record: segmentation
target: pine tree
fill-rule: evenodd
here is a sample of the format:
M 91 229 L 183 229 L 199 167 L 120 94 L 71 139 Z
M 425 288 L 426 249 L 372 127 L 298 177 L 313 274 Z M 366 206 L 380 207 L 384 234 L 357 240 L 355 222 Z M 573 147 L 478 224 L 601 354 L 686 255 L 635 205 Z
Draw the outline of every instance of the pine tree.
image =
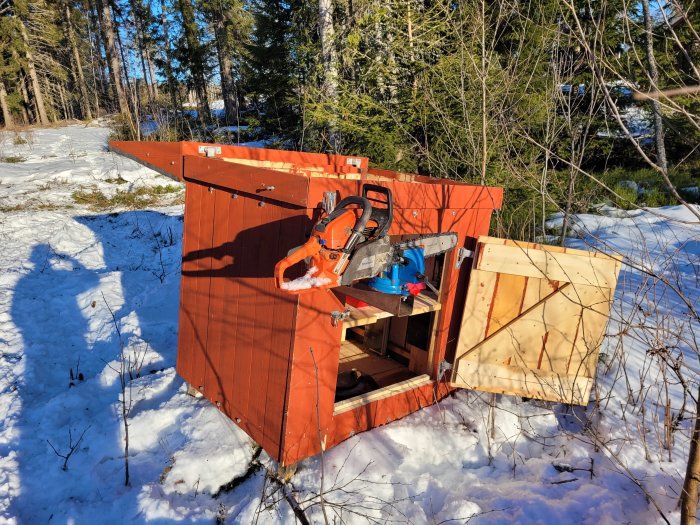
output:
M 176 46 L 177 56 L 183 70 L 188 76 L 190 86 L 195 90 L 198 102 L 198 117 L 202 126 L 206 128 L 211 122 L 211 114 L 207 91 L 207 85 L 208 79 L 211 75 L 211 68 L 209 63 L 210 49 L 209 45 L 204 41 L 202 31 L 197 21 L 193 0 L 177 0 L 176 4 L 181 20 L 183 35 L 180 45 Z
M 245 94 L 251 102 L 253 111 L 248 118 L 250 124 L 261 127 L 264 134 L 281 139 L 293 139 L 298 145 L 301 141 L 301 100 L 304 96 L 303 81 L 308 71 L 307 50 L 304 46 L 306 39 L 302 36 L 305 29 L 312 26 L 305 24 L 310 13 L 302 4 L 277 0 L 255 0 L 251 6 L 254 19 L 254 28 L 250 41 L 246 46 L 249 57 L 244 66 Z
M 232 125 L 239 122 L 238 102 L 238 85 L 241 74 L 241 61 L 246 59 L 245 48 L 252 26 L 252 18 L 241 0 L 212 0 L 214 1 L 200 1 L 200 8 L 213 29 L 214 37 L 214 44 L 216 48 L 220 74 L 222 95 L 224 106 L 224 119 L 227 125 Z

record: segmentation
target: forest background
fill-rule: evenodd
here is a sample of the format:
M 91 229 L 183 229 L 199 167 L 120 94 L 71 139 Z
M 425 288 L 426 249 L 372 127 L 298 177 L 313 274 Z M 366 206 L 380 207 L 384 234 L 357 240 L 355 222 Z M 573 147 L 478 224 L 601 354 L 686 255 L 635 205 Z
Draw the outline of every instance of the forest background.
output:
M 125 138 L 230 142 L 263 139 L 272 147 L 368 156 L 377 167 L 508 187 L 506 201 L 495 225 L 495 234 L 532 241 L 547 232 L 545 221 L 555 211 L 564 215 L 563 225 L 554 232 L 562 243 L 570 228 L 568 216 L 608 203 L 624 208 L 698 202 L 697 175 L 700 170 L 700 71 L 700 8 L 691 0 L 536 1 L 362 0 L 212 0 L 1 0 L 0 5 L 0 101 L 5 128 L 114 115 L 115 136 Z

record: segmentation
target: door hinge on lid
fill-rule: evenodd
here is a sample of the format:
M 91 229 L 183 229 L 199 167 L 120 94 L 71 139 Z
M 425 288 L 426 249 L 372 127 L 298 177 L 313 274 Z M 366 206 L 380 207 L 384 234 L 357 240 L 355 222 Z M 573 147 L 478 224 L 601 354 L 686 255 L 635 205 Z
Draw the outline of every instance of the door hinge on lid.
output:
M 460 269 L 462 264 L 465 259 L 472 258 L 474 255 L 474 251 L 464 248 L 460 248 L 457 253 L 456 266 L 455 264 L 456 269 Z
M 214 157 L 217 155 L 221 155 L 222 151 L 221 146 L 208 146 L 200 145 L 198 148 L 198 153 L 206 156 L 207 157 Z
M 445 360 L 444 359 L 439 362 L 438 371 L 438 381 L 442 380 L 446 372 L 447 372 L 452 369 L 453 365 Z

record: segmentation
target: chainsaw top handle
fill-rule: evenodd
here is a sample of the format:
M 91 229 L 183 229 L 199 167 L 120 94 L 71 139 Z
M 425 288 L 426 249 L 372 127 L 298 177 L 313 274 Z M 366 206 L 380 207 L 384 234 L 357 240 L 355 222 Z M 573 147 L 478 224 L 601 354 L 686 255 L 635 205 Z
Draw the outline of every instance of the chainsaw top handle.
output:
M 393 219 L 393 201 L 391 189 L 378 185 L 365 183 L 362 188 L 362 197 L 367 199 L 373 203 L 383 204 L 385 206 L 380 208 L 373 205 L 371 219 L 379 225 L 377 230 L 374 235 L 376 237 L 381 237 L 387 234 Z M 370 192 L 384 196 L 384 200 L 368 197 Z
M 339 202 L 334 210 L 317 224 L 314 229 L 320 232 L 324 232 L 327 225 L 347 211 L 347 208 L 352 205 L 359 205 L 362 209 L 362 214 L 353 227 L 351 235 L 347 239 L 344 250 L 351 250 L 360 238 L 363 231 L 367 225 L 372 215 L 372 206 L 369 200 L 365 197 L 353 196 L 349 196 L 344 198 Z

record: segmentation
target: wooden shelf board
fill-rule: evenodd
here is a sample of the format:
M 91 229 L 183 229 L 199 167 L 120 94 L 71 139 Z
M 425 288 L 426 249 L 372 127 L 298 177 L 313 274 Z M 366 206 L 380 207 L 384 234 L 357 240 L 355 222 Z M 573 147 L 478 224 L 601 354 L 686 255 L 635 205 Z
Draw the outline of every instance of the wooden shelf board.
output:
M 375 323 L 380 319 L 390 317 L 393 315 L 392 314 L 381 309 L 370 305 L 358 308 L 349 305 L 345 307 L 349 310 L 350 318 L 344 321 L 344 328 L 351 328 Z

